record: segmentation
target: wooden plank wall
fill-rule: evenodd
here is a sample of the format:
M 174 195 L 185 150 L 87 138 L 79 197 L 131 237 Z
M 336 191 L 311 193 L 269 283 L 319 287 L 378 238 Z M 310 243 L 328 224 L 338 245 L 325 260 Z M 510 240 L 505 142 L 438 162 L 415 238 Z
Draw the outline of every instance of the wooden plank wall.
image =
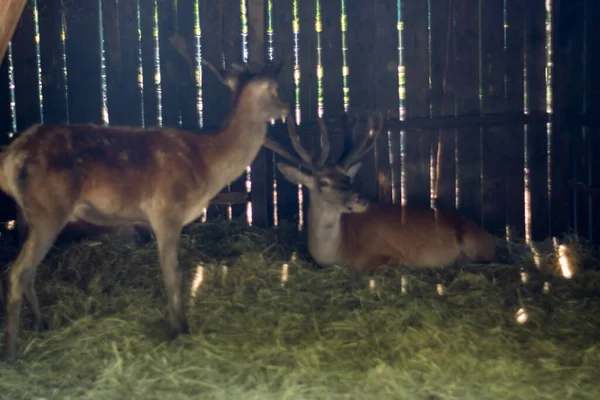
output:
M 379 110 L 387 120 L 373 152 L 366 156 L 355 183 L 358 190 L 375 200 L 458 210 L 495 234 L 504 235 L 507 229 L 517 238 L 529 234 L 532 239 L 559 236 L 572 227 L 583 237 L 600 240 L 600 209 L 598 197 L 570 191 L 565 183 L 571 180 L 598 187 L 600 159 L 596 154 L 600 138 L 597 116 L 600 100 L 597 53 L 600 48 L 600 30 L 594 22 L 600 8 L 594 0 L 552 0 L 552 41 L 546 39 L 546 0 L 368 0 L 359 2 L 344 0 L 217 0 L 213 1 L 97 0 L 83 2 L 72 0 L 29 1 L 16 29 L 10 51 L 0 65 L 0 142 L 8 144 L 14 126 L 19 132 L 34 123 L 88 122 L 145 126 L 163 125 L 195 130 L 216 130 L 229 112 L 229 92 L 200 61 L 201 57 L 220 67 L 236 62 L 264 63 L 268 57 L 284 63 L 280 78 L 283 95 L 297 112 L 302 143 L 315 155 L 320 151 L 315 122 L 321 112 L 330 132 L 332 149 L 328 159 L 335 162 L 343 152 L 347 136 L 341 123 L 344 111 L 363 117 L 358 132 L 363 134 L 365 112 Z M 274 165 L 280 159 L 264 149 L 252 166 L 252 223 L 270 225 L 286 220 L 296 223 L 307 210 L 308 194 L 304 188 L 302 205 L 295 185 L 285 181 Z M 244 203 L 212 209 L 213 213 L 245 219 L 247 208 Z M 289 144 L 284 124 L 276 124 L 270 135 Z M 246 173 L 223 192 L 245 192 Z M 553 68 L 549 68 L 546 45 L 553 45 Z M 546 114 L 551 93 L 553 114 Z M 437 123 L 437 118 L 458 122 L 454 124 Z M 507 121 L 503 114 L 523 117 Z M 276 205 L 271 188 L 277 186 Z M 490 125 L 491 117 L 504 123 Z M 546 76 L 554 77 L 549 89 Z M 475 124 L 460 123 L 470 117 Z

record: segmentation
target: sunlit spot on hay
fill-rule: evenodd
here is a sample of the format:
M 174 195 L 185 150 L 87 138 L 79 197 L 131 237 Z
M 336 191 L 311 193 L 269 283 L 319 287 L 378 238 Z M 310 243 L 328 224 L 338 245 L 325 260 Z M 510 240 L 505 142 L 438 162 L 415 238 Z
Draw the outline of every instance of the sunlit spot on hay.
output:
M 369 288 L 370 290 L 374 290 L 376 286 L 375 280 L 374 279 L 370 279 L 369 282 Z
M 13 230 L 15 227 L 15 220 L 10 220 L 5 223 L 5 226 L 7 230 Z
M 542 267 L 542 258 L 541 254 L 533 242 L 530 242 L 529 245 L 531 252 L 533 256 L 534 264 L 539 271 Z
M 289 276 L 289 265 L 286 263 L 284 263 L 281 268 L 281 286 L 283 286 L 287 283 Z
M 544 294 L 548 294 L 550 291 L 551 285 L 548 281 L 544 282 L 543 289 L 542 289 Z
M 201 265 L 197 265 L 196 270 L 192 283 L 191 290 L 191 295 L 192 299 L 195 299 L 198 291 L 201 285 L 204 280 L 204 267 Z
M 227 277 L 228 269 L 227 265 L 222 265 L 222 283 L 224 286 Z
M 562 273 L 564 278 L 568 279 L 572 278 L 573 272 L 571 267 L 571 263 L 568 257 L 568 251 L 566 246 L 561 244 L 558 249 L 558 258 Z
M 438 283 L 436 286 L 436 291 L 439 296 L 443 296 L 446 290 L 443 284 Z
M 527 272 L 523 271 L 521 271 L 520 274 L 521 282 L 524 284 L 528 282 L 529 277 Z
M 401 278 L 401 293 L 403 294 L 407 294 L 408 292 L 408 279 L 404 274 Z
M 520 324 L 524 324 L 526 323 L 528 319 L 528 315 L 526 310 L 524 309 L 526 308 L 521 308 L 516 312 L 515 317 L 516 321 Z

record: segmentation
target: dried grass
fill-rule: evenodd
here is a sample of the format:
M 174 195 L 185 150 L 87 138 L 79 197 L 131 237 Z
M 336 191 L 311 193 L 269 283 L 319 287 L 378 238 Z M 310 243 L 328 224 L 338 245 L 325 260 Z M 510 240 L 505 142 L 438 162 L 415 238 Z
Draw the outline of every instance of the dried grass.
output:
M 269 231 L 221 221 L 186 228 L 180 258 L 190 287 L 199 262 L 204 266 L 204 280 L 189 307 L 188 314 L 192 334 L 170 342 L 165 339 L 162 322 L 165 301 L 154 241 L 142 248 L 108 237 L 55 248 L 38 270 L 36 286 L 50 330 L 42 333 L 26 328 L 21 332 L 21 359 L 15 367 L 0 365 L 0 385 L 4 398 L 51 399 L 413 399 L 433 400 L 502 399 L 600 399 L 600 346 L 600 269 L 598 250 L 568 238 L 580 270 L 571 280 L 539 273 L 529 250 L 523 243 L 499 244 L 500 262 L 491 266 L 469 265 L 438 271 L 421 271 L 384 268 L 371 275 L 360 275 L 339 267 L 319 269 L 304 259 L 306 247 L 292 226 Z M 545 271 L 554 271 L 556 263 L 551 240 L 537 245 Z M 2 263 L 12 260 L 16 251 L 6 237 L 0 237 Z M 282 287 L 280 279 L 282 263 L 289 262 L 289 281 Z M 529 316 L 526 324 L 517 324 L 514 314 L 523 307 Z M 21 315 L 24 325 L 33 320 L 28 306 Z M 402 275 L 408 279 L 408 293 L 401 293 Z M 521 270 L 529 272 L 527 284 L 521 283 Z M 444 296 L 436 294 L 437 283 L 445 286 Z M 289 261 L 293 250 L 299 250 L 297 261 Z M 549 294 L 543 291 L 545 281 L 551 284 Z M 369 280 L 374 280 L 376 289 L 369 289 Z M 225 275 L 222 264 L 229 266 Z

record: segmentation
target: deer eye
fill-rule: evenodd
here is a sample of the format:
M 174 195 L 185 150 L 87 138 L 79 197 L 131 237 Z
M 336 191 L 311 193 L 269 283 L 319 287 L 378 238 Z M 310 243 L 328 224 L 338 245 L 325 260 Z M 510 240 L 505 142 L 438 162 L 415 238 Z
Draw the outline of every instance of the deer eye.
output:
M 320 188 L 324 188 L 330 186 L 329 182 L 322 180 L 321 179 L 318 183 L 318 184 Z

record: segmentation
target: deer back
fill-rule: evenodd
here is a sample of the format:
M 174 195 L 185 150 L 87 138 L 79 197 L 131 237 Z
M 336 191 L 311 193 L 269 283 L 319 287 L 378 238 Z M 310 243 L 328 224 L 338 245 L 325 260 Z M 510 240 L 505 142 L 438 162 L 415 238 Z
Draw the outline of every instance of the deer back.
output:
M 372 203 L 365 212 L 342 214 L 342 229 L 344 233 L 343 247 L 340 252 L 342 262 L 362 271 L 369 271 L 381 264 L 406 265 L 417 267 L 436 268 L 448 266 L 459 260 L 470 259 L 477 262 L 489 262 L 495 257 L 495 242 L 493 236 L 479 227 L 471 221 L 451 212 L 444 212 L 433 209 L 404 207 L 396 204 Z

